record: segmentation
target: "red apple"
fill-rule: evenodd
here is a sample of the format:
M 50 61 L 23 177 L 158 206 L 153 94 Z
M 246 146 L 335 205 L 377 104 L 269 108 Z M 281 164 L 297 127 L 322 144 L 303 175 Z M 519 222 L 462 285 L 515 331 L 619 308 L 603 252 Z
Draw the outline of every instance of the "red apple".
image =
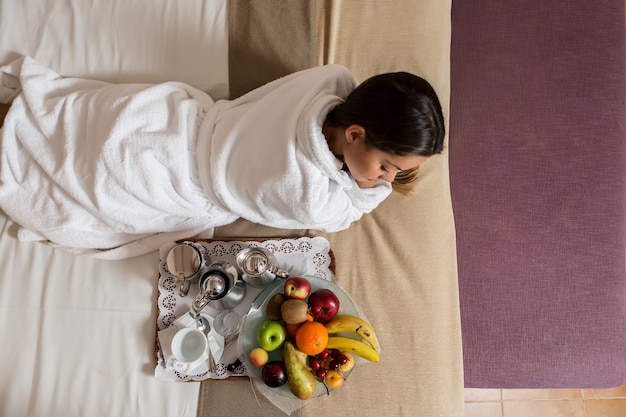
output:
M 250 362 L 253 366 L 260 367 L 264 366 L 269 360 L 269 353 L 262 348 L 258 347 L 251 350 L 249 354 L 248 358 Z
M 309 311 L 315 320 L 322 322 L 330 321 L 338 312 L 340 307 L 340 302 L 336 295 L 329 289 L 322 288 L 311 293 L 308 300 Z
M 306 278 L 297 276 L 287 278 L 284 285 L 284 295 L 289 298 L 293 298 L 303 300 L 308 296 L 311 290 L 311 284 Z

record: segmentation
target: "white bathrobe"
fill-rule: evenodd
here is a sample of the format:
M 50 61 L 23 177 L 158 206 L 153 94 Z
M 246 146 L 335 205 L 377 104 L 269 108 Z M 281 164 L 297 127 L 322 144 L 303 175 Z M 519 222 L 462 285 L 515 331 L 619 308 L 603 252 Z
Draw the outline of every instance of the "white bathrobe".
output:
M 309 228 L 332 232 L 344 229 L 373 209 L 391 193 L 390 184 L 382 182 L 369 189 L 360 188 L 330 151 L 321 128 L 328 111 L 342 100 L 357 84 L 345 67 L 332 65 L 301 71 L 265 85 L 235 100 L 215 102 L 205 93 L 183 83 L 143 84 L 113 84 L 97 81 L 63 77 L 27 57 L 1 68 L 0 101 L 13 101 L 0 135 L 0 207 L 21 226 L 19 237 L 26 240 L 43 240 L 71 251 L 107 258 L 124 258 L 154 250 L 167 241 L 189 237 L 241 218 L 277 228 Z

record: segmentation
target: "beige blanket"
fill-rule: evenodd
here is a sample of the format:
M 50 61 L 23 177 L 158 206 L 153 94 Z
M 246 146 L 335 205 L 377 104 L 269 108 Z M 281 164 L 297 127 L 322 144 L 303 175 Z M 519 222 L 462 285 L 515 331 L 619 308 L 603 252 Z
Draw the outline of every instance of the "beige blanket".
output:
M 376 364 L 361 362 L 345 385 L 330 396 L 310 401 L 293 415 L 312 416 L 331 415 L 348 411 L 363 416 L 424 416 L 459 417 L 463 415 L 462 353 L 456 268 L 455 234 L 449 188 L 447 151 L 423 164 L 413 197 L 393 195 L 371 213 L 342 233 L 322 234 L 329 240 L 336 257 L 337 282 L 355 299 L 375 327 L 383 349 L 381 362 Z M 339 63 L 349 67 L 360 81 L 376 73 L 398 70 L 410 71 L 427 78 L 438 92 L 447 117 L 449 98 L 450 1 L 432 0 L 382 2 L 350 0 L 337 1 L 291 2 L 287 8 L 282 0 L 250 3 L 244 0 L 230 0 L 230 63 L 231 93 L 238 95 L 273 78 L 313 65 Z M 259 394 L 256 398 L 248 380 L 202 382 L 198 407 L 198 416 L 285 415 Z M 257 237 L 315 235 L 315 231 L 270 229 L 240 221 L 216 231 L 216 237 Z

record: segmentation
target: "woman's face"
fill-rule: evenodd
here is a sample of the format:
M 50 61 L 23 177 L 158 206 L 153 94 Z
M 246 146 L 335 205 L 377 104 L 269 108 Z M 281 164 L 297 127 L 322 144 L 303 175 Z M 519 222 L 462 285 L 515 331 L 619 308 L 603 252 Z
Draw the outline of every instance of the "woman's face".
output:
M 374 186 L 375 182 L 382 181 L 392 182 L 399 171 L 411 169 L 420 165 L 429 158 L 426 156 L 414 155 L 400 156 L 389 153 L 376 148 L 370 147 L 365 144 L 363 135 L 353 134 L 344 147 L 343 151 L 344 161 L 353 177 L 361 187 L 365 188 Z

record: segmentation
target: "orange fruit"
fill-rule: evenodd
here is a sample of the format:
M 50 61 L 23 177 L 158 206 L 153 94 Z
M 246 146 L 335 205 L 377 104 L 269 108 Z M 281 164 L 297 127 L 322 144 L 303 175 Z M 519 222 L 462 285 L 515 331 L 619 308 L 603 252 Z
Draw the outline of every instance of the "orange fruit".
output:
M 308 355 L 314 355 L 318 354 L 324 350 L 328 343 L 328 332 L 324 325 L 319 322 L 313 321 L 306 321 L 298 328 L 295 339 L 298 350 Z
M 288 335 L 292 338 L 295 338 L 297 331 L 301 324 L 302 323 L 294 324 L 284 323 L 284 326 Z

